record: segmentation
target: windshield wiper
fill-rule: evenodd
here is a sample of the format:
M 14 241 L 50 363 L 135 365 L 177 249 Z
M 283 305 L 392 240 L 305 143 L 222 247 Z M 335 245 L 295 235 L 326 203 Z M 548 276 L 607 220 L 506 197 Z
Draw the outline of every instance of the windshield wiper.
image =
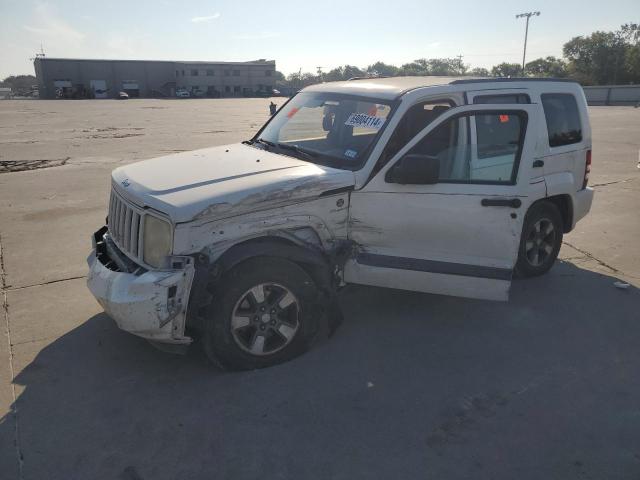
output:
M 317 153 L 309 151 L 295 145 L 280 142 L 276 143 L 270 141 L 262 138 L 258 138 L 254 140 L 253 139 L 253 143 L 259 143 L 265 145 L 270 148 L 275 147 L 279 148 L 283 150 L 288 150 L 299 154 L 309 159 L 315 159 L 318 155 Z
M 310 159 L 315 159 L 318 155 L 317 153 L 304 149 L 296 145 L 289 144 L 283 143 L 277 143 L 276 146 L 284 150 L 289 150 L 295 152 L 304 156 Z
M 266 140 L 262 138 L 258 138 L 253 141 L 255 143 L 260 143 L 267 146 L 271 147 L 275 147 L 276 145 L 276 144 L 270 141 Z

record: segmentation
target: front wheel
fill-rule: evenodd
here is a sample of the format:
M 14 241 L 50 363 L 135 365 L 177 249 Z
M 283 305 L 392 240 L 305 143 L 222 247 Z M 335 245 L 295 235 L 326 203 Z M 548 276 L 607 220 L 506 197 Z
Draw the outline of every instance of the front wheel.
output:
M 233 370 L 242 370 L 268 367 L 291 359 L 301 354 L 311 346 L 318 329 L 318 293 L 315 283 L 302 267 L 290 261 L 274 257 L 256 257 L 242 263 L 227 273 L 220 284 L 220 291 L 214 297 L 207 316 L 203 342 L 206 354 L 214 363 Z
M 556 206 L 552 202 L 543 201 L 533 205 L 526 214 L 519 249 L 518 258 L 515 269 L 516 276 L 523 277 L 539 276 L 547 272 L 553 265 L 558 255 L 563 240 L 563 227 L 562 218 Z

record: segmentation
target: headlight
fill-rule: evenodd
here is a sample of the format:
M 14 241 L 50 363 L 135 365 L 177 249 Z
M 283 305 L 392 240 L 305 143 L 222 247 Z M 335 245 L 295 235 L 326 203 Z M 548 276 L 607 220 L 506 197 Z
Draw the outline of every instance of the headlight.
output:
M 171 254 L 172 232 L 172 228 L 169 223 L 151 215 L 146 214 L 144 222 L 144 236 L 143 259 L 147 264 L 157 268 L 163 267 L 165 257 Z

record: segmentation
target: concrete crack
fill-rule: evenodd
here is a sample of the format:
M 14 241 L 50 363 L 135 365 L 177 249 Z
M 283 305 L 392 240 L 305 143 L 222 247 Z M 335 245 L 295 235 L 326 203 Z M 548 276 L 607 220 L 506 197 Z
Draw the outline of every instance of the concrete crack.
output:
M 634 180 L 634 178 L 629 178 L 625 179 L 614 181 L 595 184 L 590 185 L 591 188 L 593 188 L 611 185 L 621 183 L 625 183 Z
M 600 265 L 610 270 L 614 273 L 624 276 L 632 278 L 637 278 L 636 276 L 626 273 L 614 267 L 599 259 L 587 251 L 579 248 L 576 246 L 564 240 L 563 243 L 576 250 L 588 258 L 595 261 Z
M 13 362 L 13 351 L 9 318 L 9 312 L 7 296 L 6 281 L 6 273 L 4 265 L 4 254 L 2 244 L 2 238 L 0 234 L 0 286 L 2 293 L 2 309 L 4 317 L 9 357 L 9 368 L 11 380 L 12 400 L 12 405 L 11 410 L 14 420 L 14 442 L 18 464 L 19 479 L 23 479 L 23 458 L 20 441 L 19 419 L 16 390 L 14 381 L 15 377 L 15 372 Z
M 73 280 L 79 279 L 86 278 L 86 275 L 79 276 L 75 276 L 59 279 L 47 281 L 39 283 L 21 286 L 14 287 L 10 286 L 4 287 L 4 290 L 9 291 L 13 291 L 25 289 L 34 287 L 47 285 L 57 283 Z
M 619 270 L 614 267 L 607 264 L 594 256 L 587 251 L 579 248 L 576 246 L 568 242 L 564 241 L 563 242 L 563 243 L 574 249 L 578 251 L 589 258 L 595 261 L 602 266 L 603 266 L 608 269 L 615 273 L 621 273 Z

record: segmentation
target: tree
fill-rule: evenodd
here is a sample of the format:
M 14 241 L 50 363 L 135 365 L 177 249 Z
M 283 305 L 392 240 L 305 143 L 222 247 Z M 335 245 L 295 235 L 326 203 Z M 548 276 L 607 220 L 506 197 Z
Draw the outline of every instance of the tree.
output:
M 625 24 L 621 26 L 620 32 L 623 37 L 628 42 L 632 44 L 637 45 L 640 41 L 640 24 L 628 23 L 630 24 Z
M 521 75 L 521 65 L 516 63 L 510 63 L 504 62 L 500 64 L 493 67 L 491 71 L 491 76 L 498 77 L 517 77 Z
M 350 65 L 345 65 L 343 68 L 343 79 L 346 80 L 356 77 L 362 77 L 366 76 L 366 72 L 357 67 Z
M 334 81 L 339 81 L 344 79 L 344 74 L 343 67 L 337 67 L 324 74 L 324 80 L 329 82 Z
M 303 73 L 295 72 L 288 75 L 282 84 L 288 87 L 300 89 L 313 84 L 318 83 L 318 77 L 314 74 L 307 72 Z
M 325 81 L 331 82 L 332 81 L 338 81 L 347 80 L 351 78 L 367 76 L 366 72 L 359 68 L 355 66 L 349 65 L 345 65 L 333 69 L 323 75 Z
M 610 32 L 597 31 L 586 37 L 579 36 L 573 38 L 563 46 L 563 54 L 569 61 L 568 70 L 572 77 L 584 84 L 613 84 L 627 81 L 626 58 L 629 45 L 622 31 Z
M 398 75 L 399 69 L 398 67 L 378 61 L 378 62 L 368 66 L 366 70 L 366 73 L 371 76 L 378 77 L 376 76 L 390 77 Z
M 32 91 L 34 85 L 37 85 L 37 80 L 35 76 L 31 75 L 18 75 L 6 77 L 1 83 L 0 81 L 0 86 L 5 87 L 10 87 L 13 93 L 19 92 L 20 93 L 28 93 Z
M 426 59 L 417 59 L 410 63 L 404 64 L 400 69 L 400 74 L 405 75 L 424 75 L 449 76 L 464 75 L 468 69 L 468 65 L 463 64 L 458 58 L 446 58 Z
M 459 58 L 439 58 L 437 59 L 431 59 L 427 60 L 427 68 L 430 75 L 440 75 L 447 76 L 464 75 L 468 69 L 468 65 L 463 64 Z
M 429 71 L 427 61 L 426 59 L 417 59 L 410 63 L 405 64 L 401 66 L 400 71 L 400 75 L 416 76 L 425 75 L 429 75 Z
M 275 72 L 274 76 L 276 81 L 284 81 L 285 79 L 285 77 L 283 73 L 279 71 L 275 71 Z
M 566 62 L 553 56 L 549 56 L 545 58 L 539 58 L 530 62 L 525 65 L 525 74 L 537 77 L 554 77 L 559 78 L 567 76 L 567 67 Z
M 640 25 L 636 24 L 626 24 L 621 26 L 621 33 L 623 37 L 629 44 L 625 56 L 625 67 L 629 76 L 629 80 L 633 82 L 640 82 Z
M 469 71 L 468 74 L 475 77 L 489 77 L 490 73 L 488 69 L 480 67 L 476 67 Z

